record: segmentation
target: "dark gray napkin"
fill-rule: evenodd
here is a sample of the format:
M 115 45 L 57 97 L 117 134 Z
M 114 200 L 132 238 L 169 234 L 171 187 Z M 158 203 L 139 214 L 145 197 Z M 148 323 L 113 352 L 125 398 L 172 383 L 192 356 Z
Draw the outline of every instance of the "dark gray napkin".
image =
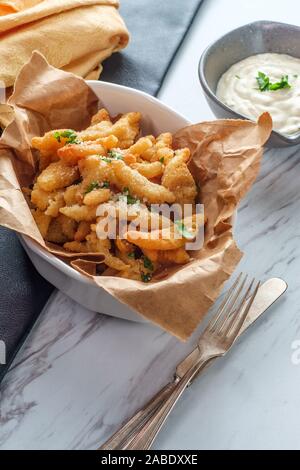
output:
M 0 341 L 4 342 L 5 346 L 5 353 L 6 364 L 0 365 L 0 382 L 16 354 L 29 332 L 50 295 L 53 290 L 53 286 L 43 279 L 36 271 L 22 247 L 16 234 L 2 227 L 0 229 Z M 0 353 L 0 363 L 4 361 Z M 4 347 L 0 347 L 1 353 Z
M 157 94 L 170 64 L 180 45 L 187 31 L 202 0 L 122 0 L 121 12 L 131 33 L 131 42 L 128 48 L 121 53 L 115 54 L 104 63 L 104 69 L 101 80 L 122 84 L 145 91 L 153 95 Z M 5 229 L 0 226 L 0 341 L 4 341 L 6 346 L 6 365 L 0 365 L 0 382 L 46 302 L 53 289 L 36 271 L 19 243 L 17 235 Z
M 100 78 L 101 80 L 124 85 L 144 91 L 152 95 L 156 96 L 170 65 L 186 34 L 203 0 L 121 0 L 121 6 L 120 11 L 131 34 L 131 40 L 128 47 L 120 53 L 114 54 L 104 62 L 104 68 Z

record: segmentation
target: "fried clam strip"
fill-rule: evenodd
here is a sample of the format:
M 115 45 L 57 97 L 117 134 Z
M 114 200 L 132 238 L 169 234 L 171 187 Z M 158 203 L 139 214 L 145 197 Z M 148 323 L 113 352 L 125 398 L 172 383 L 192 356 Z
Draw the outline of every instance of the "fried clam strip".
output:
M 85 240 L 86 236 L 90 233 L 91 229 L 90 223 L 86 221 L 82 221 L 80 222 L 79 222 L 77 230 L 75 234 L 74 235 L 74 241 L 80 242 Z
M 185 249 L 183 247 L 173 250 L 165 251 L 151 250 L 143 249 L 143 254 L 152 261 L 158 263 L 162 265 L 177 264 L 185 264 L 189 262 L 190 258 L 188 254 Z
M 185 149 L 177 150 L 173 159 L 166 165 L 162 179 L 162 185 L 174 194 L 175 194 L 176 202 L 182 205 L 185 204 L 194 204 L 197 193 L 197 188 L 194 180 L 186 164 L 190 156 L 190 152 L 187 148 Z
M 78 179 L 79 175 L 78 169 L 77 167 L 69 166 L 63 161 L 59 161 L 52 163 L 44 169 L 37 179 L 38 186 L 44 191 L 51 192 L 60 189 L 64 188 L 72 184 Z
M 125 149 L 133 145 L 140 131 L 140 127 L 141 115 L 139 112 L 132 112 L 125 114 L 117 121 L 113 125 L 111 130 L 111 134 L 115 136 L 119 139 L 119 146 L 121 149 Z
M 39 209 L 43 211 L 47 210 L 49 206 L 56 198 L 59 194 L 62 194 L 60 190 L 51 192 L 45 191 L 40 188 L 38 183 L 35 183 L 31 192 L 31 202 Z
M 121 191 L 125 188 L 128 188 L 130 193 L 136 197 L 146 201 L 150 204 L 171 203 L 175 202 L 175 197 L 173 193 L 166 188 L 157 184 L 151 182 L 137 171 L 129 167 L 121 160 L 111 161 L 111 165 L 114 171 L 116 179 L 116 185 Z
M 78 161 L 85 157 L 89 155 L 96 155 L 94 154 L 106 155 L 106 151 L 102 144 L 95 143 L 91 143 L 87 142 L 88 143 L 74 144 L 68 145 L 58 150 L 58 156 L 64 161 L 71 165 L 76 165 Z
M 118 276 L 125 278 L 137 280 L 144 280 L 144 282 L 148 282 L 151 280 L 153 273 L 158 267 L 157 263 L 152 263 L 151 260 L 143 256 L 136 258 L 135 253 L 135 247 L 126 241 L 124 240 L 118 239 L 115 241 L 116 249 L 116 254 L 122 261 L 128 265 L 126 269 L 119 272 Z
M 141 114 L 137 112 L 131 112 L 123 115 L 113 124 L 109 121 L 102 121 L 91 126 L 87 129 L 77 134 L 82 141 L 91 140 L 95 140 L 112 135 L 118 138 L 119 142 L 119 147 L 122 149 L 126 149 L 134 144 L 135 140 L 138 135 L 140 130 L 140 126 Z
M 53 130 L 46 133 L 41 137 L 33 137 L 31 142 L 33 147 L 41 152 L 45 152 L 54 153 L 60 148 L 69 143 L 77 138 L 76 132 L 70 129 L 60 129 L 58 130 Z
M 111 249 L 111 243 L 109 239 L 98 239 L 95 233 L 92 233 L 86 236 L 86 242 L 80 242 L 76 241 L 70 242 L 64 244 L 64 248 L 68 251 L 80 253 L 99 253 L 103 254 L 105 258 L 104 263 L 109 267 L 118 271 L 123 271 L 128 269 L 129 265 L 125 263 L 120 259 L 112 255 L 109 250 Z
M 136 141 L 138 142 L 136 142 L 126 150 L 126 153 L 131 154 L 136 156 L 140 156 L 149 149 L 153 146 L 153 144 L 152 140 L 148 137 L 141 137 L 141 138 Z
M 119 201 L 109 201 L 109 202 L 101 206 L 102 211 L 102 215 L 97 218 L 97 222 L 102 221 L 106 217 L 110 215 L 118 219 L 122 219 L 128 223 L 129 221 L 128 230 L 134 231 L 138 230 L 143 231 L 153 231 L 166 228 L 170 228 L 170 230 L 174 230 L 173 223 L 169 218 L 161 214 L 154 212 L 150 212 L 147 206 L 143 204 L 120 205 Z
M 131 165 L 131 169 L 132 168 L 136 170 L 142 175 L 148 179 L 152 179 L 158 177 L 162 175 L 164 170 L 164 166 L 160 162 L 156 161 L 158 162 L 148 163 L 135 163 Z
M 174 153 L 172 149 L 172 133 L 163 133 L 156 138 L 152 143 L 153 145 L 142 153 L 141 156 L 144 160 L 151 162 L 159 161 L 163 159 L 165 164 L 173 157 Z
M 80 173 L 83 179 L 83 186 L 85 190 L 91 182 L 96 181 L 100 182 L 104 182 L 108 181 L 109 183 L 116 184 L 116 179 L 112 164 L 105 161 L 96 155 L 92 155 L 85 158 L 79 161 L 78 165 Z
M 63 194 L 64 200 L 66 205 L 69 206 L 82 203 L 84 195 L 84 191 L 82 187 L 82 184 L 75 184 L 66 188 Z
M 102 108 L 92 117 L 90 126 L 86 129 L 80 132 L 79 133 L 79 138 L 83 141 L 91 141 L 96 140 L 99 138 L 103 138 L 109 136 L 111 128 L 112 128 L 113 124 L 109 114 L 106 109 Z
M 131 259 L 127 256 L 121 253 L 118 253 L 118 256 L 125 262 L 130 265 L 124 270 L 120 270 L 119 276 L 125 278 L 135 280 L 139 280 L 139 281 L 144 279 L 144 282 L 150 282 L 153 273 L 157 267 L 157 266 L 151 263 L 151 269 L 145 267 L 145 262 L 143 258 L 139 259 Z M 148 262 L 147 267 L 149 264 L 149 260 Z
M 107 151 L 117 146 L 118 144 L 118 138 L 112 135 L 98 139 L 94 141 L 81 142 L 77 144 L 70 144 L 66 145 L 58 150 L 57 153 L 58 157 L 65 161 L 67 163 L 73 165 L 77 165 L 78 161 L 90 155 L 98 155 L 105 156 L 107 155 Z
M 40 137 L 34 137 L 31 142 L 33 148 L 39 150 L 40 156 L 39 167 L 40 171 L 47 167 L 51 162 L 59 160 L 58 159 L 57 151 L 64 146 L 69 143 L 73 142 L 77 139 L 77 135 L 75 131 L 68 129 L 63 129 L 59 130 L 55 130 L 47 132 L 44 136 Z
M 185 238 L 181 237 L 171 228 L 166 228 L 168 229 L 157 230 L 149 232 L 129 231 L 124 235 L 124 238 L 131 243 L 137 246 L 143 250 L 145 249 L 154 250 L 164 251 L 175 250 L 184 246 L 186 242 Z
M 31 193 L 31 201 L 34 206 L 38 209 L 45 212 L 46 215 L 53 217 L 57 217 L 59 214 L 59 209 L 65 205 L 64 194 L 63 189 L 52 191 L 51 192 L 45 191 L 40 188 L 38 183 L 36 182 Z
M 173 223 L 170 219 L 162 214 L 153 211 L 149 211 L 148 207 L 143 204 L 135 204 L 131 206 L 127 206 L 127 212 L 126 216 L 128 221 L 132 222 L 132 224 L 128 226 L 128 231 L 134 231 L 138 230 L 142 232 L 147 231 L 153 231 L 163 229 L 167 229 L 174 230 Z
M 98 124 L 103 121 L 107 121 L 111 122 L 111 120 L 110 116 L 108 112 L 105 108 L 101 108 L 92 118 L 91 121 L 91 125 L 95 125 Z
M 91 222 L 95 220 L 96 218 L 96 214 L 97 206 L 93 206 L 81 205 L 76 204 L 71 206 L 66 206 L 59 209 L 59 212 L 64 215 L 77 222 L 85 221 L 87 222 Z
M 83 203 L 88 206 L 93 206 L 101 204 L 107 202 L 111 198 L 112 194 L 110 190 L 105 188 L 101 188 L 99 189 L 95 189 L 89 192 L 84 196 Z
M 59 215 L 59 211 L 65 204 L 64 198 L 63 195 L 63 191 L 58 191 L 54 197 L 49 202 L 48 208 L 46 209 L 45 214 L 50 216 L 52 217 L 56 217 Z
M 203 214 L 196 214 L 185 218 L 174 223 L 170 223 L 169 227 L 158 230 L 147 231 L 128 230 L 123 237 L 129 242 L 137 246 L 143 250 L 160 251 L 167 251 L 176 250 L 184 247 L 187 241 L 193 240 L 196 238 L 199 228 L 205 224 L 205 218 Z M 182 254 L 179 252 L 178 258 L 179 260 Z

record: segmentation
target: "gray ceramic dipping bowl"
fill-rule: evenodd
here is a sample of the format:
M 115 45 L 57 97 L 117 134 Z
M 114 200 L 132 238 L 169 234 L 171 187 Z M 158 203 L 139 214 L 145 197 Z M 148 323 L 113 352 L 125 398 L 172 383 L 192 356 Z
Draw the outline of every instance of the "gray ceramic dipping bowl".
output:
M 268 21 L 258 21 L 241 27 L 230 32 L 216 41 L 207 48 L 202 55 L 199 64 L 199 78 L 207 100 L 212 111 L 217 118 L 235 118 L 250 119 L 234 111 L 219 100 L 215 95 L 218 82 L 222 75 L 234 64 L 252 55 L 263 53 L 278 53 L 287 54 L 300 59 L 300 28 L 296 26 L 280 23 Z M 286 136 L 275 131 L 273 131 L 267 145 L 270 147 L 285 147 L 300 144 L 300 133 L 292 136 Z

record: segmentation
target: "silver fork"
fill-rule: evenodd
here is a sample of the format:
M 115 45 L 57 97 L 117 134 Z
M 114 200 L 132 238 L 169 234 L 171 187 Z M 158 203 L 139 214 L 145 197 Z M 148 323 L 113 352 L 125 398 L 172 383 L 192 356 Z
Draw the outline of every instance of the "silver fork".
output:
M 208 362 L 215 358 L 224 356 L 231 347 L 243 326 L 256 295 L 260 285 L 253 279 L 249 285 L 247 283 L 247 277 L 240 274 L 231 288 L 228 292 L 216 313 L 199 339 L 198 346 L 200 352 L 199 359 L 177 383 L 175 383 L 170 391 L 165 390 L 166 394 L 166 399 L 162 403 L 144 424 L 142 428 L 135 434 L 127 442 L 120 450 L 124 449 L 133 450 L 145 450 L 150 448 L 166 420 L 180 397 L 190 382 Z

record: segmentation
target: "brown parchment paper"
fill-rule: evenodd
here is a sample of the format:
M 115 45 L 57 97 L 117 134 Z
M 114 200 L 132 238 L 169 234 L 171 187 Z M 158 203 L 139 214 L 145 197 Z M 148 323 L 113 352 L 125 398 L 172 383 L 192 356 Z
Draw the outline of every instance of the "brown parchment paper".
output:
M 200 188 L 200 201 L 204 204 L 207 221 L 204 246 L 199 252 L 193 252 L 193 261 L 187 265 L 170 269 L 165 278 L 149 284 L 110 276 L 95 276 L 95 259 L 89 259 L 81 254 L 77 259 L 72 256 L 71 265 L 84 275 L 88 275 L 100 286 L 123 303 L 134 309 L 140 314 L 184 341 L 189 337 L 218 296 L 224 283 L 234 271 L 242 255 L 233 238 L 232 231 L 232 217 L 241 199 L 251 187 L 258 173 L 263 147 L 272 130 L 271 116 L 267 113 L 261 116 L 257 124 L 248 121 L 226 120 L 207 122 L 189 126 L 176 133 L 174 141 L 176 147 L 187 146 L 191 149 L 190 169 Z M 24 185 L 32 183 L 35 173 L 36 156 L 31 152 L 30 141 L 33 136 L 42 134 L 50 129 L 65 128 L 84 129 L 97 107 L 97 97 L 81 78 L 51 67 L 39 53 L 34 53 L 31 59 L 22 69 L 17 79 L 14 92 L 7 104 L 0 107 L 0 121 L 7 125 L 0 142 L 0 224 L 27 235 L 49 251 L 56 252 L 55 247 L 46 247 L 20 189 Z

